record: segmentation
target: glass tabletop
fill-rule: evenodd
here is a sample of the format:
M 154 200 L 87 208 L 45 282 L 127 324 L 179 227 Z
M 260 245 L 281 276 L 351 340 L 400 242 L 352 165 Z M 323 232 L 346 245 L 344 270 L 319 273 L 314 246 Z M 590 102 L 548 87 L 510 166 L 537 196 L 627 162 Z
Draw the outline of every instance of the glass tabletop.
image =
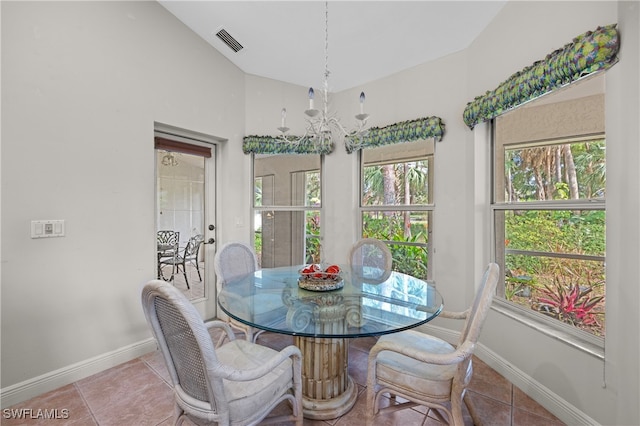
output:
M 326 291 L 317 291 L 300 288 L 299 283 L 301 266 L 290 267 L 265 268 L 248 275 L 231 280 L 224 284 L 218 296 L 218 304 L 225 313 L 237 321 L 261 329 L 284 334 L 309 337 L 333 338 L 361 337 L 388 334 L 419 326 L 436 317 L 443 308 L 443 299 L 434 286 L 412 276 L 392 271 L 378 280 L 367 279 L 368 274 L 350 270 L 342 266 L 339 279 L 329 283 L 338 289 Z

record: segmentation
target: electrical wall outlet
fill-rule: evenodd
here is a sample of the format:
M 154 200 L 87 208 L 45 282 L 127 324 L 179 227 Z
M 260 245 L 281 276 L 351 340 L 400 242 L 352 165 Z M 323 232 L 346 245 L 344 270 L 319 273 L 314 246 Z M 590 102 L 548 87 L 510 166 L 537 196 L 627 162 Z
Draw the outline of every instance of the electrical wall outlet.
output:
M 40 238 L 61 237 L 65 235 L 65 225 L 64 220 L 35 220 L 31 222 L 31 238 Z

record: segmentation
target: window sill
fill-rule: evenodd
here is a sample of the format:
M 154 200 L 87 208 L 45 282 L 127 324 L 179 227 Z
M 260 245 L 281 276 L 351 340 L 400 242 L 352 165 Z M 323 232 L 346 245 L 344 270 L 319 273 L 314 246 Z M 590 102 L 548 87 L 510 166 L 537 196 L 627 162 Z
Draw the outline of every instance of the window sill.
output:
M 577 349 L 587 353 L 604 361 L 604 338 L 594 336 L 587 332 L 580 330 L 551 318 L 500 299 L 494 298 L 492 309 L 541 333 L 565 343 Z

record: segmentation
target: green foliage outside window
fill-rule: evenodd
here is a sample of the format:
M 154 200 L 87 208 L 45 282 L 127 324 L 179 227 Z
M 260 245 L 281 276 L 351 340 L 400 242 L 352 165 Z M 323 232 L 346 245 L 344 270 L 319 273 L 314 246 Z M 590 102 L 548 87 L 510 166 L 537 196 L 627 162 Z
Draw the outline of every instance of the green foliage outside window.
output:
M 605 194 L 606 173 L 605 160 L 605 141 L 601 139 L 591 141 L 520 148 L 518 147 L 505 150 L 505 202 L 515 202 L 603 198 Z
M 424 210 L 405 211 L 395 210 L 393 206 L 423 206 L 429 204 L 430 198 L 429 166 L 431 159 L 425 158 L 420 160 L 405 162 L 401 161 L 384 164 L 373 164 L 363 167 L 362 205 L 367 206 L 381 206 L 380 210 L 363 212 L 363 238 L 374 238 L 387 241 L 393 258 L 392 270 L 404 273 L 427 280 L 428 249 L 427 242 L 429 212 Z
M 380 213 L 377 217 L 371 214 L 363 214 L 363 238 L 372 238 L 395 242 L 388 244 L 393 258 L 392 270 L 408 274 L 421 279 L 427 279 L 428 254 L 427 249 L 427 224 L 422 221 L 412 221 L 410 236 L 406 237 L 405 232 L 404 212 L 387 213 Z M 415 245 L 404 243 L 417 243 Z
M 306 211 L 306 227 L 305 250 L 305 263 L 310 264 L 314 263 L 318 264 L 325 259 L 321 259 L 320 227 L 320 217 L 318 211 Z
M 512 249 L 559 253 L 583 254 L 604 256 L 605 250 L 604 234 L 605 230 L 605 211 L 586 211 L 582 212 L 562 211 L 548 211 L 532 210 L 530 211 L 514 211 L 505 213 L 505 245 L 508 249 Z M 531 257 L 522 259 L 512 259 L 506 264 L 507 268 L 527 271 L 540 268 L 541 262 L 540 258 Z
M 363 188 L 363 205 L 406 205 L 427 204 L 429 199 L 428 170 L 429 160 L 421 160 L 412 162 L 377 165 L 364 167 L 363 172 L 364 177 Z
M 505 202 L 521 202 L 522 209 L 504 210 L 505 284 L 505 299 L 533 309 L 596 335 L 604 335 L 605 291 L 605 269 L 603 259 L 606 253 L 605 240 L 605 210 L 594 209 L 560 210 L 544 210 L 538 207 L 527 209 L 527 202 L 542 202 L 568 199 L 578 205 L 585 200 L 603 199 L 605 195 L 605 140 L 596 140 L 569 144 L 547 145 L 505 150 Z

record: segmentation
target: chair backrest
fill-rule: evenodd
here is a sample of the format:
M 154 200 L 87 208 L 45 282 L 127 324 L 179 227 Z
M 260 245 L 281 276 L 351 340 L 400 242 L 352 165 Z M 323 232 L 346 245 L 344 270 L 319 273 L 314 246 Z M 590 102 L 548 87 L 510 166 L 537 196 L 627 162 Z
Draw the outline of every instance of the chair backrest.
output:
M 230 242 L 223 245 L 216 253 L 214 260 L 214 268 L 216 273 L 217 279 L 219 283 L 225 283 L 236 278 L 242 277 L 258 270 L 258 265 L 256 253 L 251 247 L 241 242 Z
M 158 230 L 157 233 L 157 243 L 164 245 L 172 245 L 176 246 L 179 242 L 179 232 L 171 230 Z
M 190 238 L 185 248 L 184 257 L 186 259 L 196 259 L 198 255 L 199 251 L 201 245 L 205 238 L 200 234 Z
M 470 309 L 460 336 L 459 346 L 465 341 L 469 341 L 475 343 L 478 339 L 485 319 L 491 306 L 492 301 L 495 294 L 497 285 L 499 278 L 499 266 L 494 263 L 490 263 L 485 270 L 476 293 L 473 303 Z
M 219 365 L 212 340 L 197 310 L 186 298 L 182 292 L 164 281 L 152 280 L 142 290 L 142 303 L 145 315 L 164 358 L 172 381 L 177 393 L 184 394 L 210 405 L 213 412 L 228 413 L 228 405 L 224 395 L 222 379 L 209 376 L 206 372 L 215 370 Z
M 358 240 L 352 247 L 349 256 L 349 264 L 351 271 L 357 278 L 381 282 L 386 280 L 390 276 L 392 265 L 392 255 L 390 250 L 386 244 L 380 240 L 369 238 Z

